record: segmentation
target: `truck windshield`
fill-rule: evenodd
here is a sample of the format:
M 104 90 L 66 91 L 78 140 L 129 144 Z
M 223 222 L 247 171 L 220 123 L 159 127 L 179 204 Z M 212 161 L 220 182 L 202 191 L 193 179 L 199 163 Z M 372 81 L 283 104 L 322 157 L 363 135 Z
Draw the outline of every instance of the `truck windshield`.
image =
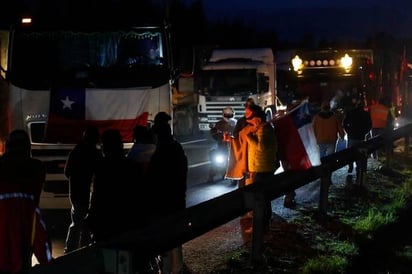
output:
M 256 94 L 258 89 L 257 82 L 257 77 L 256 70 L 249 69 L 247 70 L 208 70 L 202 72 L 202 76 L 200 82 L 200 92 L 205 95 L 212 96 L 227 96 L 251 94 Z
M 168 66 L 163 46 L 163 41 L 161 29 L 147 28 L 141 28 L 124 31 L 90 31 L 86 32 L 61 30 L 57 31 L 38 31 L 16 30 L 13 35 L 9 75 L 12 82 L 21 87 L 37 89 L 42 87 L 47 88 L 54 85 L 107 87 L 114 86 L 118 87 L 139 86 L 146 84 L 150 86 L 156 85 L 155 79 L 149 75 L 157 75 Z M 144 83 L 138 81 L 148 81 Z

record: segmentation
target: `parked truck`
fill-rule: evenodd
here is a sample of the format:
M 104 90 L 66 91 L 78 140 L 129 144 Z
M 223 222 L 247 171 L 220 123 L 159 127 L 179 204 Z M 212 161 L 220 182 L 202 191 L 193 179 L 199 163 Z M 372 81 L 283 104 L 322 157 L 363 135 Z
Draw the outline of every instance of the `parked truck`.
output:
M 198 93 L 197 111 L 198 119 L 198 126 L 200 131 L 208 131 L 211 124 L 215 123 L 222 117 L 222 109 L 225 107 L 232 107 L 235 112 L 235 117 L 241 117 L 244 113 L 244 102 L 249 98 L 253 98 L 265 111 L 268 118 L 272 118 L 278 109 L 284 107 L 277 98 L 276 85 L 276 65 L 272 49 L 268 48 L 249 48 L 247 49 L 214 49 L 195 75 L 195 87 Z

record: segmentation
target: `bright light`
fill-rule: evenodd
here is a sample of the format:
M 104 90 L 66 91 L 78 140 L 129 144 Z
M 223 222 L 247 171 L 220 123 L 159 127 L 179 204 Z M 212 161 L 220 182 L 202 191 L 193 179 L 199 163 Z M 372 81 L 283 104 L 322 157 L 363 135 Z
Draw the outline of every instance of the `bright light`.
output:
M 302 65 L 302 59 L 297 55 L 292 59 L 292 63 L 294 70 L 295 71 L 299 71 L 301 69 Z
M 350 70 L 350 69 L 352 65 L 352 61 L 353 63 L 352 57 L 351 57 L 346 53 L 341 59 L 341 65 L 346 71 Z
M 21 21 L 22 24 L 31 24 L 32 22 L 32 18 L 28 17 L 23 17 Z
M 219 154 L 215 155 L 215 163 L 220 164 L 221 164 L 225 163 L 225 156 L 222 154 Z

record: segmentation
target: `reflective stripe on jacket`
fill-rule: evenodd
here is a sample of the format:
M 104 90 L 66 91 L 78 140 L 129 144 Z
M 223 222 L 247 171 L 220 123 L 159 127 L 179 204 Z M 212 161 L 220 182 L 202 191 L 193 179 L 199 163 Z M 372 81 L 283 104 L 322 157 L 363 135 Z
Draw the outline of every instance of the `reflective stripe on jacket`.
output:
M 32 255 L 34 254 L 39 263 L 46 263 L 52 261 L 51 245 L 46 231 L 46 227 L 40 216 L 40 211 L 37 207 L 37 200 L 34 193 L 30 193 L 25 184 L 18 184 L 14 182 L 1 182 L 0 185 L 0 244 L 0 273 L 19 273 L 23 270 L 28 269 L 31 265 Z

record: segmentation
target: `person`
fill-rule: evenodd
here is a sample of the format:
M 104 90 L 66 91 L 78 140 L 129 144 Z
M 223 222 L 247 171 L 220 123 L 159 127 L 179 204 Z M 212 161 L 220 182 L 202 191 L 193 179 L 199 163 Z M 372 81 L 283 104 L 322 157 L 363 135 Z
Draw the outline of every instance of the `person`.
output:
M 345 134 L 340 120 L 334 112 L 330 110 L 330 105 L 329 101 L 324 101 L 321 105 L 321 110 L 313 117 L 312 124 L 317 143 L 319 147 L 320 157 L 324 157 L 331 154 L 335 152 L 338 138 L 344 138 Z
M 157 134 L 154 132 L 156 131 L 156 127 L 160 125 L 167 125 L 170 127 L 171 127 L 170 122 L 172 119 L 172 117 L 167 113 L 163 111 L 159 111 L 155 116 L 152 127 L 149 130 L 151 135 L 153 136 L 155 144 L 157 143 Z M 173 138 L 175 137 L 172 134 Z
M 237 138 L 240 131 L 242 129 L 247 125 L 247 120 L 251 115 L 252 114 L 250 111 L 250 106 L 255 105 L 255 102 L 253 98 L 249 98 L 245 101 L 244 106 L 245 110 L 245 114 L 237 120 L 235 127 L 233 131 L 233 135 L 236 139 Z
M 232 135 L 235 126 L 237 121 L 234 117 L 235 114 L 233 108 L 229 107 L 225 107 L 222 112 L 222 118 L 210 129 L 210 133 L 212 137 L 216 142 L 216 147 L 209 151 L 209 157 L 212 161 L 209 172 L 208 181 L 206 182 L 213 182 L 215 176 L 222 167 L 226 168 L 226 164 L 218 163 L 214 163 L 213 159 L 216 154 L 220 152 L 227 157 L 229 152 L 228 143 L 223 141 L 223 135 L 228 134 Z M 236 183 L 236 181 L 234 180 L 231 182 Z
M 89 212 L 86 218 L 86 223 L 91 232 L 93 242 L 100 242 L 109 240 L 118 235 L 138 229 L 148 224 L 151 213 L 146 201 L 148 193 L 146 180 L 144 182 L 143 170 L 137 167 L 134 162 L 126 157 L 122 137 L 119 130 L 115 129 L 107 129 L 102 133 L 101 138 L 103 157 L 97 164 L 90 204 Z M 134 270 L 145 271 L 152 268 L 152 258 L 148 258 L 136 254 Z M 138 214 L 128 216 L 123 214 L 133 209 L 138 209 Z
M 247 153 L 247 165 L 248 177 L 245 181 L 245 185 L 248 185 L 257 181 L 267 180 L 273 176 L 280 165 L 279 160 L 277 157 L 278 145 L 274 127 L 271 123 L 266 121 L 266 115 L 259 105 L 252 105 L 250 108 L 253 113 L 252 117 L 248 121 L 248 125 L 240 131 L 239 135 L 244 135 L 248 144 Z M 265 220 L 269 221 L 272 215 L 271 202 L 266 203 Z
M 40 195 L 45 181 L 46 171 L 44 164 L 40 161 L 31 157 L 31 146 L 29 137 L 26 131 L 19 129 L 15 129 L 7 136 L 5 146 L 5 152 L 0 158 L 0 243 L 0 273 L 21 273 L 31 267 L 33 253 L 40 264 L 48 264 L 53 260 L 52 255 L 51 242 L 48 235 L 47 228 L 41 214 L 39 207 Z
M 97 146 L 100 140 L 100 133 L 96 127 L 90 126 L 83 131 L 82 142 L 78 143 L 69 154 L 65 165 L 64 174 L 69 180 L 69 196 L 71 204 L 71 223 L 68 229 L 65 244 L 64 253 L 70 252 L 86 245 L 90 243 L 90 236 L 83 223 L 83 221 L 87 214 L 89 209 L 91 188 L 97 164 L 103 156 Z
M 343 127 L 347 135 L 347 148 L 354 146 L 366 140 L 366 135 L 370 132 L 372 125 L 371 118 L 369 112 L 364 109 L 363 101 L 359 98 L 353 100 L 353 107 L 348 109 L 343 120 Z M 356 169 L 357 179 L 359 174 L 360 168 L 360 161 L 356 161 Z M 354 163 L 350 163 L 348 166 L 348 174 L 353 172 Z
M 147 177 L 150 182 L 150 191 L 152 199 L 150 206 L 153 212 L 152 219 L 164 218 L 178 211 L 186 208 L 186 194 L 187 184 L 188 162 L 186 154 L 182 146 L 173 136 L 171 132 L 171 127 L 167 123 L 156 121 L 153 127 L 157 142 L 155 150 L 149 163 Z M 163 273 L 181 273 L 183 269 L 183 261 L 182 246 L 178 246 L 161 255 Z M 166 166 L 169 171 L 165 176 Z M 164 179 L 167 175 L 167 180 Z
M 154 142 L 154 138 L 149 130 L 147 126 L 138 125 L 133 128 L 134 143 L 131 148 L 127 154 L 127 158 L 132 159 L 136 164 L 140 165 L 143 169 L 143 171 L 147 171 L 148 165 L 156 147 Z
M 237 120 L 235 127 L 233 131 L 233 137 L 235 138 L 239 138 L 239 133 L 242 129 L 248 125 L 248 119 L 250 119 L 253 114 L 251 110 L 251 106 L 255 105 L 255 102 L 253 98 L 249 98 L 245 101 L 244 105 L 245 109 L 245 114 Z M 245 180 L 246 178 L 242 175 L 244 174 L 235 174 L 227 173 L 226 177 L 234 179 L 232 180 L 237 180 L 238 183 L 238 187 L 243 187 L 245 184 Z M 232 163 L 236 166 L 237 165 L 235 159 L 234 161 L 234 156 L 231 149 L 229 149 L 229 164 Z M 230 169 L 235 170 L 239 168 L 234 167 L 230 167 Z M 246 142 L 242 142 L 241 141 L 242 145 L 246 146 Z
M 371 105 L 369 109 L 372 122 L 372 127 L 371 134 L 372 138 L 378 136 L 382 134 L 388 130 L 393 129 L 393 125 L 394 117 L 393 117 L 387 102 L 387 98 L 381 97 L 375 104 Z M 387 153 L 392 150 L 392 146 L 388 146 L 384 149 Z M 378 149 L 373 154 L 374 158 L 378 158 Z

